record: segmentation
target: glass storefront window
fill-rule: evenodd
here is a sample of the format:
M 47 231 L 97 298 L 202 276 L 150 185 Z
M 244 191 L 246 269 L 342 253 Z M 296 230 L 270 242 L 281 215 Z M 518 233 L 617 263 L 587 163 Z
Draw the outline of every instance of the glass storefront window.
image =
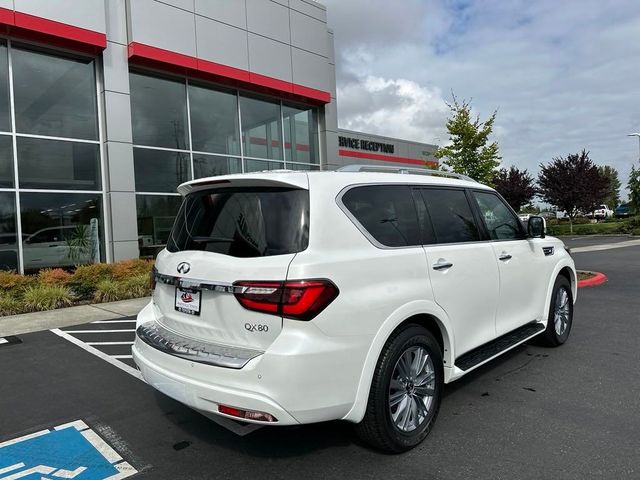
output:
M 103 229 L 102 220 L 102 196 L 98 194 L 56 193 L 20 193 L 23 256 L 24 260 L 24 269 L 26 273 L 49 267 L 70 267 L 76 265 L 100 262 L 104 259 Z
M 239 158 L 212 156 L 212 155 L 193 154 L 194 178 L 199 178 L 238 173 L 242 173 L 241 161 Z
M 17 137 L 18 165 L 20 188 L 43 189 L 81 190 L 97 190 L 101 189 L 99 148 L 99 144 Z
M 287 162 L 313 163 L 315 164 L 319 163 L 317 153 L 318 149 L 317 144 L 317 118 L 315 109 L 302 110 L 291 106 L 284 105 L 283 110 L 285 145 Z
M 189 84 L 189 99 L 191 122 L 192 148 L 195 151 L 236 155 L 240 155 L 237 95 L 230 93 L 209 89 Z
M 182 196 L 136 195 L 138 231 L 138 241 L 140 252 L 140 256 L 144 258 L 153 258 L 163 249 L 167 242 L 174 220 L 182 201 Z
M 9 97 L 8 50 L 6 43 L 0 41 L 0 130 L 5 131 L 11 131 L 10 101 Z
M 18 260 L 17 234 L 16 222 L 15 193 L 11 192 L 0 192 L 0 270 L 13 270 L 17 271 L 19 263 Z
M 164 192 L 175 193 L 178 185 L 187 181 L 191 180 L 190 163 L 190 157 L 188 153 L 139 148 L 134 148 L 134 161 L 135 181 L 136 191 L 143 192 Z
M 13 48 L 12 53 L 15 105 L 16 129 L 18 133 L 23 133 L 93 140 L 98 140 L 97 106 L 94 62 L 76 59 L 70 59 L 25 49 Z
M 12 137 L 8 135 L 0 135 L 0 188 L 13 188 L 14 184 L 14 178 L 12 146 Z
M 187 121 L 186 86 L 184 81 L 171 80 L 134 73 L 130 73 L 130 80 L 133 139 L 134 144 L 179 149 L 188 149 L 189 145 Z
M 245 172 L 251 172 L 271 170 L 284 169 L 284 163 L 282 162 L 261 160 L 245 159 Z
M 240 96 L 240 104 L 243 148 L 245 156 L 271 159 L 276 160 L 282 160 L 283 156 L 282 147 L 282 130 L 280 104 L 276 102 L 257 99 L 252 97 Z

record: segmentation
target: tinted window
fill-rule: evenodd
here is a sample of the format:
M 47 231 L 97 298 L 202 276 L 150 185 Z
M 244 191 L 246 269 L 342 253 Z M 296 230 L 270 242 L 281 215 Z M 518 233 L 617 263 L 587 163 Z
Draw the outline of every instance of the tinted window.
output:
M 10 111 L 9 107 L 10 103 L 9 98 L 8 63 L 7 47 L 4 42 L 0 44 L 0 130 L 7 131 L 11 130 L 11 126 Z
M 287 162 L 318 163 L 316 139 L 317 131 L 317 118 L 315 109 L 304 110 L 284 105 L 283 109 L 286 155 Z
M 416 245 L 420 244 L 419 229 L 415 207 L 410 187 L 401 185 L 393 186 L 379 185 L 381 186 L 365 186 L 352 188 L 343 195 L 342 201 L 345 206 L 370 235 L 381 244 L 390 247 L 398 247 Z
M 242 132 L 242 137 L 245 156 L 281 160 L 282 158 L 282 126 L 281 119 L 280 104 L 276 102 L 261 100 L 249 97 L 241 96 L 240 101 Z
M 187 107 L 186 102 L 186 86 L 184 82 L 151 77 L 131 72 L 130 79 L 132 120 L 133 126 L 133 140 L 135 144 L 180 149 L 188 149 Z
M 198 192 L 187 196 L 178 214 L 166 248 L 172 252 L 187 250 L 203 250 L 238 257 L 257 257 L 295 253 L 305 249 L 308 242 L 309 208 L 309 191 L 296 189 L 237 188 Z
M 100 172 L 99 148 L 98 144 L 17 137 L 17 144 L 20 188 L 75 190 L 99 190 L 101 185 Z
M 140 192 L 167 192 L 174 193 L 178 185 L 187 181 L 191 180 L 189 153 L 136 148 L 134 148 L 134 159 L 135 181 L 136 190 Z
M 8 192 L 0 192 L 0 270 L 18 270 L 18 264 L 17 239 L 16 226 L 15 194 Z
M 166 245 L 176 215 L 182 202 L 182 198 L 178 196 L 148 195 L 136 195 L 138 235 L 138 243 L 141 257 L 155 257 L 160 250 Z
M 13 48 L 12 53 L 12 60 L 14 83 L 16 129 L 20 133 L 98 140 L 96 88 L 93 62 L 63 58 L 42 53 Z
M 480 237 L 471 209 L 464 191 L 451 189 L 421 189 L 422 195 L 427 206 L 428 211 L 433 227 L 437 242 L 440 243 L 451 243 L 477 241 Z
M 524 238 L 524 234 L 519 220 L 510 210 L 499 197 L 491 193 L 483 192 L 474 192 L 474 196 L 478 205 L 488 231 L 491 238 L 499 240 L 511 240 Z
M 190 85 L 189 92 L 191 123 L 192 146 L 193 150 L 206 152 L 226 154 L 240 154 L 239 141 L 238 112 L 237 95 Z
M 14 184 L 13 158 L 12 151 L 12 136 L 2 135 L 0 137 L 0 187 L 7 188 L 12 188 Z
M 240 173 L 242 172 L 241 161 L 239 158 L 232 158 L 198 154 L 194 154 L 193 156 L 194 178 L 200 178 L 221 175 Z

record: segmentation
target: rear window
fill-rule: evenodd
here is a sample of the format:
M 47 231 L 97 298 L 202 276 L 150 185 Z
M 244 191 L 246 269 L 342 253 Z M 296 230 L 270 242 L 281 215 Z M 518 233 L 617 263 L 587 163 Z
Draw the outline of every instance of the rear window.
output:
M 308 244 L 309 220 L 309 195 L 307 190 L 280 188 L 250 188 L 219 189 L 195 192 L 186 197 L 178 213 L 167 244 L 167 250 L 171 252 L 190 250 L 208 251 L 236 257 L 260 257 L 296 253 L 306 249 Z

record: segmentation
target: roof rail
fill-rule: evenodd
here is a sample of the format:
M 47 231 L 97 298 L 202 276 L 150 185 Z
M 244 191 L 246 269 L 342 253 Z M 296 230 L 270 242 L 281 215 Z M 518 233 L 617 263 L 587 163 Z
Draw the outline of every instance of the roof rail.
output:
M 458 179 L 477 183 L 477 181 L 465 175 L 452 172 L 422 168 L 403 167 L 372 165 L 353 164 L 341 167 L 336 171 L 343 172 L 375 172 L 388 173 L 411 174 L 445 177 Z

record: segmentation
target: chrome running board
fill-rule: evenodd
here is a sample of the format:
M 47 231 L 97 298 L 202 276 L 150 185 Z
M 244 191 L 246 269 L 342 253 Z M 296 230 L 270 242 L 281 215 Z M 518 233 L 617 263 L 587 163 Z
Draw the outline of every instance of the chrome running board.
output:
M 139 326 L 136 331 L 138 338 L 150 346 L 160 351 L 186 360 L 216 366 L 235 369 L 241 369 L 252 359 L 265 353 L 262 351 L 199 341 L 169 331 L 154 321 Z

